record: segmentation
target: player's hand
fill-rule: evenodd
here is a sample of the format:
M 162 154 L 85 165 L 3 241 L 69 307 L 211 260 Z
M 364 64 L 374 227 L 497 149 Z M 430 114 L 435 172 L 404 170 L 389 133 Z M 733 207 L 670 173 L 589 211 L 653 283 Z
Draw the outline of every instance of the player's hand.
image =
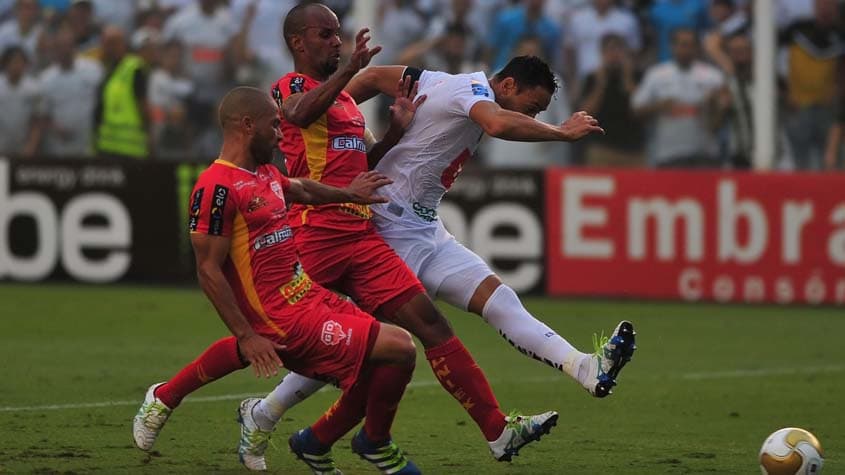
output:
M 395 102 L 389 107 L 391 126 L 403 131 L 408 129 L 418 107 L 424 103 L 427 97 L 425 94 L 417 97 L 418 91 L 418 82 L 414 82 L 410 76 L 405 76 L 398 84 Z
M 593 117 L 584 111 L 580 111 L 573 114 L 568 120 L 561 124 L 560 128 L 566 137 L 568 141 L 573 141 L 578 140 L 592 133 L 599 133 L 604 134 L 605 132 L 599 125 L 598 121 Z
M 385 197 L 379 196 L 374 194 L 377 189 L 383 186 L 393 183 L 391 179 L 380 173 L 375 171 L 361 172 L 346 188 L 347 193 L 349 193 L 350 197 L 349 201 L 359 204 L 364 204 L 385 203 L 388 201 Z
M 355 48 L 350 58 L 347 69 L 350 73 L 354 74 L 367 66 L 372 58 L 382 50 L 382 46 L 377 46 L 372 49 L 368 47 L 367 43 L 371 38 L 368 34 L 370 30 L 367 28 L 363 28 L 356 34 L 355 43 L 356 41 Z
M 268 378 L 277 375 L 279 368 L 283 367 L 283 363 L 279 357 L 277 352 L 285 349 L 286 347 L 278 344 L 262 336 L 253 333 L 253 334 L 238 339 L 238 346 L 241 354 L 246 360 L 250 362 L 257 377 L 263 377 Z

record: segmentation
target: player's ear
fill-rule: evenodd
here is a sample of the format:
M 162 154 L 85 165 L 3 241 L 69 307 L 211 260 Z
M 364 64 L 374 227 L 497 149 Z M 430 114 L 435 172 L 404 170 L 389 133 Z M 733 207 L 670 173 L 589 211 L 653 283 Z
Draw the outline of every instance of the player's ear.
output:
M 511 94 L 515 94 L 517 91 L 517 85 L 515 79 L 512 77 L 506 77 L 501 81 L 501 85 L 502 89 L 507 95 Z
M 292 51 L 303 53 L 305 49 L 302 35 L 298 34 L 290 36 L 290 44 Z
M 252 134 L 255 127 L 255 123 L 252 117 L 248 116 L 243 116 L 241 119 L 241 124 L 243 131 L 247 134 Z

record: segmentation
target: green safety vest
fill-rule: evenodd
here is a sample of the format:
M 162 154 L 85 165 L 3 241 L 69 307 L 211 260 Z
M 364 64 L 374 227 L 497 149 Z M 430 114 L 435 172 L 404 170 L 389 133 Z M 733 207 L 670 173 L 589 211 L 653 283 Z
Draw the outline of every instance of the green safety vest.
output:
M 148 137 L 144 125 L 139 105 L 136 101 L 134 90 L 134 79 L 136 71 L 145 66 L 142 59 L 133 55 L 126 55 L 115 68 L 105 85 L 102 92 L 103 110 L 101 123 L 98 130 L 97 145 L 98 151 L 137 158 L 148 158 Z

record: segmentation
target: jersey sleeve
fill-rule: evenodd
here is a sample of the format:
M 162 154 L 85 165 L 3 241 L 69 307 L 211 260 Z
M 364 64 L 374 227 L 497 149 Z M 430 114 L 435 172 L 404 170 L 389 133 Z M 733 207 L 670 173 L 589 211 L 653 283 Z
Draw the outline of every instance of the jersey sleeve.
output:
M 465 76 L 456 85 L 452 99 L 453 107 L 457 114 L 468 117 L 470 111 L 475 104 L 481 101 L 493 101 L 492 94 L 489 86 L 486 81 L 476 79 L 471 76 Z
M 190 204 L 189 227 L 190 232 L 227 237 L 231 235 L 237 207 L 236 197 L 230 184 L 226 180 L 215 179 L 206 172 L 200 178 L 193 191 Z

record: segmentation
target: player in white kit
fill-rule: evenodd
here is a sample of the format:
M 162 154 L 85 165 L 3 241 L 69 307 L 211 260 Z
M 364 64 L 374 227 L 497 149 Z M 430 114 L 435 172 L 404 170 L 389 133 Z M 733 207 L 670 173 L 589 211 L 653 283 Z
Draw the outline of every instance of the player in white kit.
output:
M 558 86 L 546 62 L 536 57 L 516 57 L 490 80 L 481 72 L 455 75 L 400 66 L 370 67 L 354 78 L 345 89 L 360 103 L 380 93 L 395 94 L 397 82 L 409 76 L 418 83 L 418 94 L 427 96 L 426 103 L 417 110 L 413 121 L 401 140 L 376 164 L 376 169 L 392 179 L 393 183 L 380 189 L 380 193 L 388 198 L 388 204 L 373 206 L 374 222 L 380 234 L 416 274 L 431 296 L 440 298 L 457 307 L 478 314 L 520 352 L 568 374 L 595 397 L 610 395 L 620 369 L 630 360 L 635 349 L 633 324 L 621 321 L 609 338 L 594 339 L 595 353 L 582 353 L 526 310 L 513 290 L 502 282 L 482 259 L 455 240 L 437 217 L 438 205 L 459 174 L 465 161 L 470 158 L 484 133 L 503 139 L 518 141 L 575 141 L 591 133 L 603 133 L 596 120 L 584 112 L 578 112 L 558 127 L 534 120 L 535 115 L 546 108 Z M 288 409 L 325 384 L 291 373 L 262 401 L 260 414 L 255 415 L 264 431 Z

